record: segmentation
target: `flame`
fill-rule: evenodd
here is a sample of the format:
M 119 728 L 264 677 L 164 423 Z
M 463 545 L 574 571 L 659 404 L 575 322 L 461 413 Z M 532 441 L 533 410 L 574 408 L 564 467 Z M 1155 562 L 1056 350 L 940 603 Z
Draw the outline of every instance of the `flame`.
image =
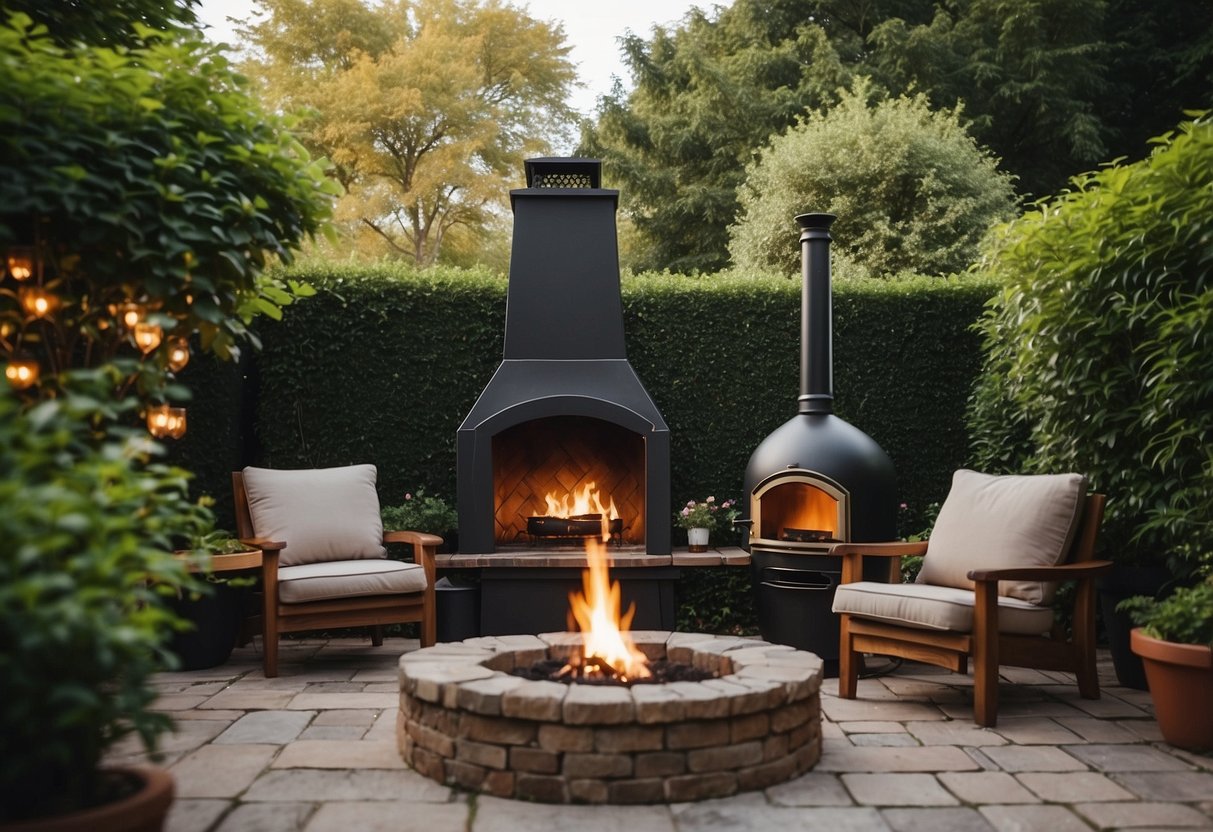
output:
M 622 681 L 651 676 L 645 655 L 637 648 L 627 632 L 635 612 L 635 604 L 631 605 L 626 614 L 620 616 L 621 592 L 619 583 L 610 581 L 608 568 L 609 562 L 605 546 L 598 541 L 590 539 L 585 542 L 589 568 L 583 573 L 583 592 L 570 594 L 570 611 L 583 635 L 584 643 L 581 663 L 586 677 L 607 675 L 604 665 L 618 675 Z M 570 665 L 561 672 L 573 670 Z
M 566 494 L 558 501 L 552 491 L 545 495 L 546 508 L 545 513 L 548 517 L 567 518 L 596 514 L 602 517 L 602 537 L 604 542 L 608 542 L 611 537 L 609 526 L 610 521 L 620 517 L 613 499 L 608 497 L 608 505 L 604 506 L 595 482 L 591 481 L 575 491 L 570 502 L 570 495 Z

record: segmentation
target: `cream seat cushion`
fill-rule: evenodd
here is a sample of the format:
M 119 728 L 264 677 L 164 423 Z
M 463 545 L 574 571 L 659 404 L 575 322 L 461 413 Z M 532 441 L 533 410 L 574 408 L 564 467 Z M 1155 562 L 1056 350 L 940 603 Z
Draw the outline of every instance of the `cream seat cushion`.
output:
M 975 593 L 970 590 L 923 584 L 892 584 L 865 581 L 840 585 L 836 591 L 832 610 L 836 613 L 848 613 L 855 616 L 929 630 L 960 632 L 972 632 Z M 998 596 L 998 623 L 1000 632 L 1011 634 L 1040 635 L 1050 631 L 1053 623 L 1053 608 L 1040 606 L 1015 598 Z
M 996 476 L 963 469 L 954 473 L 952 486 L 932 530 L 917 582 L 971 590 L 973 586 L 966 573 L 978 569 L 1055 566 L 1067 557 L 1084 503 L 1086 479 L 1078 474 Z M 998 594 L 1038 604 L 1051 604 L 1056 585 L 1029 581 L 1001 581 Z
M 298 603 L 328 599 L 378 595 L 416 593 L 425 590 L 427 583 L 424 569 L 421 565 L 385 559 L 362 559 L 308 564 L 279 568 L 279 600 L 283 603 Z
M 280 563 L 283 567 L 317 562 L 385 557 L 386 551 L 382 544 L 383 529 L 376 486 L 377 468 L 370 464 L 321 469 L 281 470 L 248 467 L 242 470 L 254 532 L 257 537 L 286 542 L 286 547 L 281 550 Z

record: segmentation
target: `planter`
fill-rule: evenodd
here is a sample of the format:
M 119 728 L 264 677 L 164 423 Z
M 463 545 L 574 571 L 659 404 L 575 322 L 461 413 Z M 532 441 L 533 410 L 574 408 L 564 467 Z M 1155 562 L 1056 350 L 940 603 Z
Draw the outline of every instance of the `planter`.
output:
M 1134 566 L 1118 565 L 1108 576 L 1096 579 L 1101 618 L 1107 637 L 1117 679 L 1121 685 L 1139 690 L 1147 690 L 1147 683 L 1141 659 L 1130 648 L 1130 635 L 1133 625 L 1127 613 L 1117 612 L 1116 607 L 1122 600 L 1141 595 L 1155 597 L 1172 578 L 1170 572 L 1163 566 Z
M 194 629 L 173 634 L 168 647 L 181 661 L 181 670 L 198 670 L 217 666 L 226 662 L 230 656 L 238 635 L 243 610 L 241 590 L 221 581 L 211 584 L 212 593 L 195 599 L 185 597 L 172 600 L 169 605 L 177 615 L 193 624 Z
M 1133 652 L 1142 658 L 1160 730 L 1166 742 L 1177 747 L 1192 750 L 1213 750 L 1213 682 L 1213 649 L 1204 645 L 1183 644 L 1154 639 L 1138 628 L 1132 630 L 1130 639 Z
M 139 781 L 141 788 L 131 794 L 116 801 L 87 809 L 47 818 L 10 823 L 0 822 L 0 832 L 161 832 L 173 797 L 174 781 L 169 772 L 156 768 L 118 768 L 109 769 Z
M 706 528 L 691 528 L 687 530 L 688 536 L 688 551 L 694 553 L 707 552 L 710 533 L 710 530 Z

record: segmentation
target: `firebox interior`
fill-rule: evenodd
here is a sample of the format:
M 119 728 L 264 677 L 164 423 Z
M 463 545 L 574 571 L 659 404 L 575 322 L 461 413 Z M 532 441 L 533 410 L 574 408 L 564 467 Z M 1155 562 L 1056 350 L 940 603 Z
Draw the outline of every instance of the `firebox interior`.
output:
M 529 543 L 528 518 L 548 514 L 545 495 L 552 494 L 558 502 L 592 483 L 605 505 L 613 501 L 622 521 L 622 544 L 644 543 L 645 537 L 645 450 L 643 437 L 621 426 L 597 418 L 574 416 L 553 416 L 531 420 L 511 427 L 492 437 L 492 451 L 495 539 L 498 544 Z
M 839 488 L 806 472 L 782 476 L 756 491 L 752 499 L 752 515 L 759 538 L 771 541 L 800 542 L 833 542 L 849 540 L 849 528 L 846 493 Z

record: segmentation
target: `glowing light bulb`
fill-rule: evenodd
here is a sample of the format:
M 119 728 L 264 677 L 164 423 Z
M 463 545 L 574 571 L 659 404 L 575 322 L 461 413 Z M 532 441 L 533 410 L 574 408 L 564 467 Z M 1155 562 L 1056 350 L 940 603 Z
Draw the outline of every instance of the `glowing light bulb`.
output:
M 31 359 L 13 359 L 6 365 L 5 375 L 8 382 L 15 390 L 25 390 L 36 383 L 40 374 L 40 368 L 37 362 Z
M 133 335 L 136 344 L 144 354 L 148 354 L 157 348 L 163 340 L 163 330 L 158 324 L 138 323 L 133 326 Z

